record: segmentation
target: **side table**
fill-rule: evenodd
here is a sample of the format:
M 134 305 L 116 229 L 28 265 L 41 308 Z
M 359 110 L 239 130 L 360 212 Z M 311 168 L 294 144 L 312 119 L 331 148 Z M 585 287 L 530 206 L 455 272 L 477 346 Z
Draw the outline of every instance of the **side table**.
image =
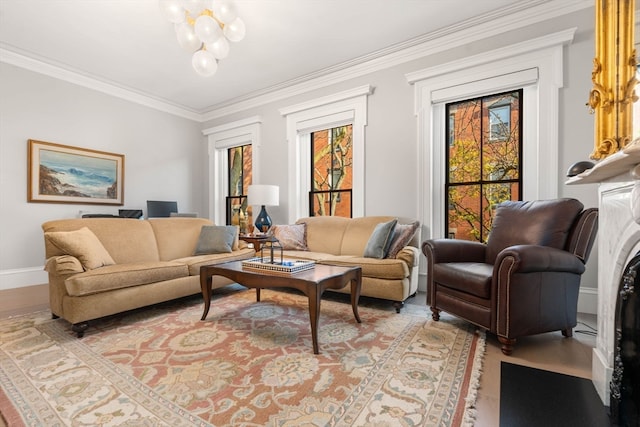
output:
M 244 235 L 240 234 L 239 239 L 252 244 L 254 245 L 254 251 L 259 252 L 263 244 L 267 241 L 268 237 L 267 235 L 255 236 L 257 235 Z

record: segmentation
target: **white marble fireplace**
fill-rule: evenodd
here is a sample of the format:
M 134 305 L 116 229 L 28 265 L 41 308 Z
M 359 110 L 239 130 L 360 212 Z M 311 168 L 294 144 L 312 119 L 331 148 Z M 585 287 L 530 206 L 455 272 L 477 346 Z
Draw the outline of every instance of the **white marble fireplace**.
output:
M 616 305 L 621 278 L 625 267 L 640 249 L 640 141 L 636 140 L 622 150 L 602 160 L 593 168 L 569 180 L 566 184 L 599 183 L 598 278 L 597 340 L 592 357 L 592 380 L 597 391 L 605 405 L 609 405 L 610 382 L 614 363 Z

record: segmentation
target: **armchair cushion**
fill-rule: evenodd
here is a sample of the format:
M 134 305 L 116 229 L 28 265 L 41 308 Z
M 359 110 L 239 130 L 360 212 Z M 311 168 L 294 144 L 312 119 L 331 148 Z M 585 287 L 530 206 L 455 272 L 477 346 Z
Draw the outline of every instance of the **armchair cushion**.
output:
M 437 277 L 437 282 L 447 287 L 461 291 L 465 293 L 488 299 L 491 295 L 491 287 L 493 272 L 493 265 L 483 263 L 461 262 L 455 263 L 442 263 L 434 265 L 434 273 Z
M 509 201 L 501 203 L 497 207 L 491 230 L 487 244 L 486 263 L 493 264 L 498 254 L 504 249 L 510 246 L 522 244 L 548 246 L 559 249 L 563 249 L 574 221 L 583 208 L 583 204 L 576 199 L 558 199 L 554 200 L 520 201 Z

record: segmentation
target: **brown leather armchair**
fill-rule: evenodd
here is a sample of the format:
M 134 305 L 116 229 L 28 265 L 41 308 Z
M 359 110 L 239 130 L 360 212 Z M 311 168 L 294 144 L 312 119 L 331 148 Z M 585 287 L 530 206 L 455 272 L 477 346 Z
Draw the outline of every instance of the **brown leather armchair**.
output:
M 572 336 L 572 329 L 577 325 L 577 303 L 581 277 L 596 236 L 598 212 L 595 208 L 584 209 L 582 203 L 574 199 L 504 202 L 497 206 L 490 234 L 487 243 L 448 239 L 426 240 L 421 247 L 427 259 L 427 303 L 431 308 L 433 320 L 438 321 L 440 311 L 447 312 L 484 328 L 498 336 L 503 354 L 510 355 L 518 337 L 559 330 L 566 337 Z

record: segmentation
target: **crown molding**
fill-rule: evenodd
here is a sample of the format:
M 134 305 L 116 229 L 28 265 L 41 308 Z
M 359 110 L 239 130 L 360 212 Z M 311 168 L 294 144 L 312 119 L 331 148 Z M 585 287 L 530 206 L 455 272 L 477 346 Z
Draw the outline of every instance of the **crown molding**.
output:
M 498 12 L 483 15 L 443 29 L 337 65 L 333 67 L 321 70 L 224 103 L 218 106 L 212 106 L 210 110 L 202 115 L 206 120 L 211 120 L 290 97 L 308 92 L 398 65 L 427 56 L 540 22 L 588 8 L 593 7 L 592 0 L 570 0 L 556 1 L 538 0 L 534 2 L 522 2 Z
M 75 84 L 161 111 L 198 122 L 203 122 L 236 113 L 322 88 L 460 46 L 594 6 L 593 0 L 530 0 L 526 2 L 519 2 L 509 7 L 473 18 L 428 34 L 424 35 L 316 72 L 305 75 L 207 108 L 201 111 L 196 111 L 108 82 L 81 73 L 61 65 L 53 64 L 42 58 L 35 58 L 26 53 L 19 53 L 8 49 L 0 45 L 0 61 Z
M 0 62 L 9 64 L 41 74 L 107 94 L 119 98 L 154 109 L 191 120 L 201 122 L 203 117 L 200 113 L 152 97 L 148 95 L 137 92 L 132 89 L 123 87 L 116 84 L 104 81 L 92 76 L 87 75 L 63 66 L 51 63 L 41 59 L 36 58 L 25 53 L 19 53 L 4 46 L 0 46 Z

